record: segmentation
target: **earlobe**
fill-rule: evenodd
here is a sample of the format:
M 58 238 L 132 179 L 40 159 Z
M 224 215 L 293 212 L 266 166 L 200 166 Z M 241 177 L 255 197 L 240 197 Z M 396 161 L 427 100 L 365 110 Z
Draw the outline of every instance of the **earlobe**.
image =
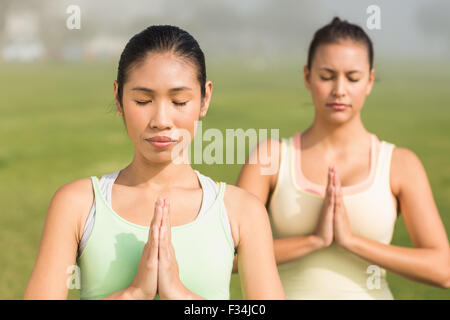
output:
M 372 69 L 369 76 L 369 83 L 366 93 L 366 95 L 369 95 L 371 92 L 373 86 L 375 75 L 375 71 L 376 70 Z
M 117 96 L 115 99 L 116 107 L 117 111 L 120 116 L 123 116 L 123 109 L 119 101 L 118 100 Z
M 303 69 L 304 75 L 304 80 L 305 86 L 309 91 L 310 89 L 310 73 L 307 65 L 305 65 Z
M 208 110 L 211 97 L 212 93 L 212 87 L 213 89 L 212 83 L 211 81 L 207 81 L 205 85 L 205 95 L 202 99 L 202 101 L 200 111 L 200 117 L 202 117 L 206 116 Z
M 123 117 L 124 113 L 123 115 L 123 111 L 122 108 L 118 106 L 117 109 L 118 114 Z
M 200 118 L 206 116 L 208 108 L 207 104 L 206 104 L 204 100 L 202 103 L 202 105 L 200 109 Z
M 115 102 L 118 114 L 121 116 L 123 116 L 123 112 L 122 107 L 119 101 L 118 96 L 118 84 L 117 80 L 114 80 L 113 85 L 114 90 L 114 94 Z

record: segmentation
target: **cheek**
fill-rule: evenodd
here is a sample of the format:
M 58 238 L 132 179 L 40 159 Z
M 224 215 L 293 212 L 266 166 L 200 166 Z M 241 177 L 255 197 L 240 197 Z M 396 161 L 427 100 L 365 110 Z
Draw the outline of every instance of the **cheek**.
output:
M 203 120 L 199 117 L 199 112 L 198 112 L 194 114 L 188 119 L 186 119 L 186 124 L 191 127 L 193 128 L 195 124 L 196 120 L 197 121 L 199 122 Z
M 127 128 L 128 134 L 129 132 L 130 137 L 138 136 L 140 131 L 141 132 L 142 132 L 148 124 L 148 116 L 147 116 L 138 110 L 137 110 L 133 107 L 129 108 L 125 108 L 125 121 Z
M 191 112 L 182 115 L 178 115 L 178 116 L 175 122 L 175 127 L 185 130 L 189 131 L 192 139 L 194 137 L 195 129 L 198 125 L 195 121 L 201 121 L 201 119 L 199 119 L 199 112 Z
M 367 87 L 365 84 L 360 84 L 362 85 L 358 85 L 352 86 L 349 92 L 351 96 L 352 102 L 355 104 L 362 104 L 364 101 L 366 97 Z
M 182 117 L 180 116 L 174 121 L 175 127 L 184 129 L 189 130 L 193 127 L 193 122 L 197 119 L 191 116 L 184 116 Z
M 313 90 L 312 90 L 314 97 L 315 100 L 320 101 L 327 100 L 328 96 L 329 97 L 331 89 L 331 86 L 328 84 L 331 82 L 318 82 L 313 86 Z

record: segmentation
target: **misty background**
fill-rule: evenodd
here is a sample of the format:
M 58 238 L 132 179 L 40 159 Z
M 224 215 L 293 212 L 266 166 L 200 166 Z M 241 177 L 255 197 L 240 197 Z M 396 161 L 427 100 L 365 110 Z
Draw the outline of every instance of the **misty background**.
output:
M 0 61 L 7 62 L 13 61 L 60 60 L 66 61 L 79 60 L 117 60 L 126 42 L 135 34 L 152 24 L 169 24 L 176 25 L 188 31 L 198 40 L 208 60 L 235 59 L 261 67 L 267 63 L 287 57 L 305 57 L 309 43 L 315 30 L 329 22 L 335 15 L 362 26 L 374 42 L 375 58 L 400 59 L 428 59 L 447 60 L 450 55 L 450 2 L 445 0 L 361 1 L 343 1 L 321 0 L 317 1 L 285 0 L 235 0 L 217 1 L 195 0 L 188 1 L 176 0 L 131 0 L 127 1 L 85 0 L 0 0 Z M 369 5 L 378 5 L 381 11 L 381 29 L 369 30 L 366 25 L 369 15 L 366 11 Z M 69 30 L 65 24 L 70 15 L 66 10 L 71 5 L 78 5 L 81 11 L 81 29 Z

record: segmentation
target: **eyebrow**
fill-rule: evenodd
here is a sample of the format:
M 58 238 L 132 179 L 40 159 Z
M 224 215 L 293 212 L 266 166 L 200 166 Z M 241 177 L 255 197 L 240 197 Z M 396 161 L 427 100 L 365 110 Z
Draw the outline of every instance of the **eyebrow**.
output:
M 326 68 L 320 68 L 320 70 L 324 70 L 331 73 L 336 73 L 336 71 L 332 69 Z M 362 71 L 356 70 L 351 70 L 347 72 L 346 73 L 346 74 L 359 73 L 363 72 Z
M 155 93 L 155 90 L 149 88 L 143 87 L 136 87 L 131 89 L 131 90 L 136 91 L 142 91 L 153 94 Z M 192 89 L 188 87 L 183 86 L 181 87 L 177 87 L 169 89 L 170 94 L 171 93 L 178 92 L 186 90 L 192 91 Z

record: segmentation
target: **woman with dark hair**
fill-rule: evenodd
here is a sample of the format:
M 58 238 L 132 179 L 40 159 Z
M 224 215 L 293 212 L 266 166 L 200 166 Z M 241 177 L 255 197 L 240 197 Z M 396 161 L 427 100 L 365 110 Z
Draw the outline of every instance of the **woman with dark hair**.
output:
M 367 131 L 361 120 L 361 112 L 366 96 L 370 94 L 375 76 L 373 65 L 373 48 L 371 40 L 359 26 L 334 18 L 332 22 L 317 31 L 309 47 L 307 64 L 304 68 L 305 85 L 312 95 L 315 113 L 313 123 L 306 130 L 286 139 L 268 140 L 257 147 L 241 171 L 237 185 L 256 195 L 267 207 L 270 214 L 276 260 L 287 299 L 394 299 L 385 278 L 386 269 L 413 280 L 445 288 L 450 287 L 450 251 L 445 229 L 438 213 L 427 177 L 421 162 L 413 152 L 378 139 L 376 135 Z M 401 212 L 415 248 L 390 245 L 398 212 Z M 271 163 L 256 162 L 260 150 L 282 150 L 270 154 Z M 275 174 L 261 175 L 261 169 L 267 166 L 274 167 L 279 168 Z
M 133 37 L 127 44 L 120 58 L 117 79 L 114 83 L 114 93 L 118 112 L 123 118 L 127 132 L 134 145 L 134 158 L 126 168 L 101 176 L 100 182 L 96 177 L 80 179 L 60 187 L 53 196 L 47 215 L 37 260 L 25 293 L 25 299 L 66 299 L 68 291 L 68 271 L 77 262 L 81 277 L 81 299 L 228 299 L 234 252 L 239 256 L 243 292 L 246 299 L 284 299 L 284 294 L 274 258 L 272 236 L 266 210 L 255 196 L 236 187 L 217 182 L 193 169 L 189 163 L 176 161 L 194 136 L 195 122 L 206 115 L 212 92 L 212 83 L 207 81 L 204 55 L 197 42 L 189 33 L 173 26 L 151 26 Z

